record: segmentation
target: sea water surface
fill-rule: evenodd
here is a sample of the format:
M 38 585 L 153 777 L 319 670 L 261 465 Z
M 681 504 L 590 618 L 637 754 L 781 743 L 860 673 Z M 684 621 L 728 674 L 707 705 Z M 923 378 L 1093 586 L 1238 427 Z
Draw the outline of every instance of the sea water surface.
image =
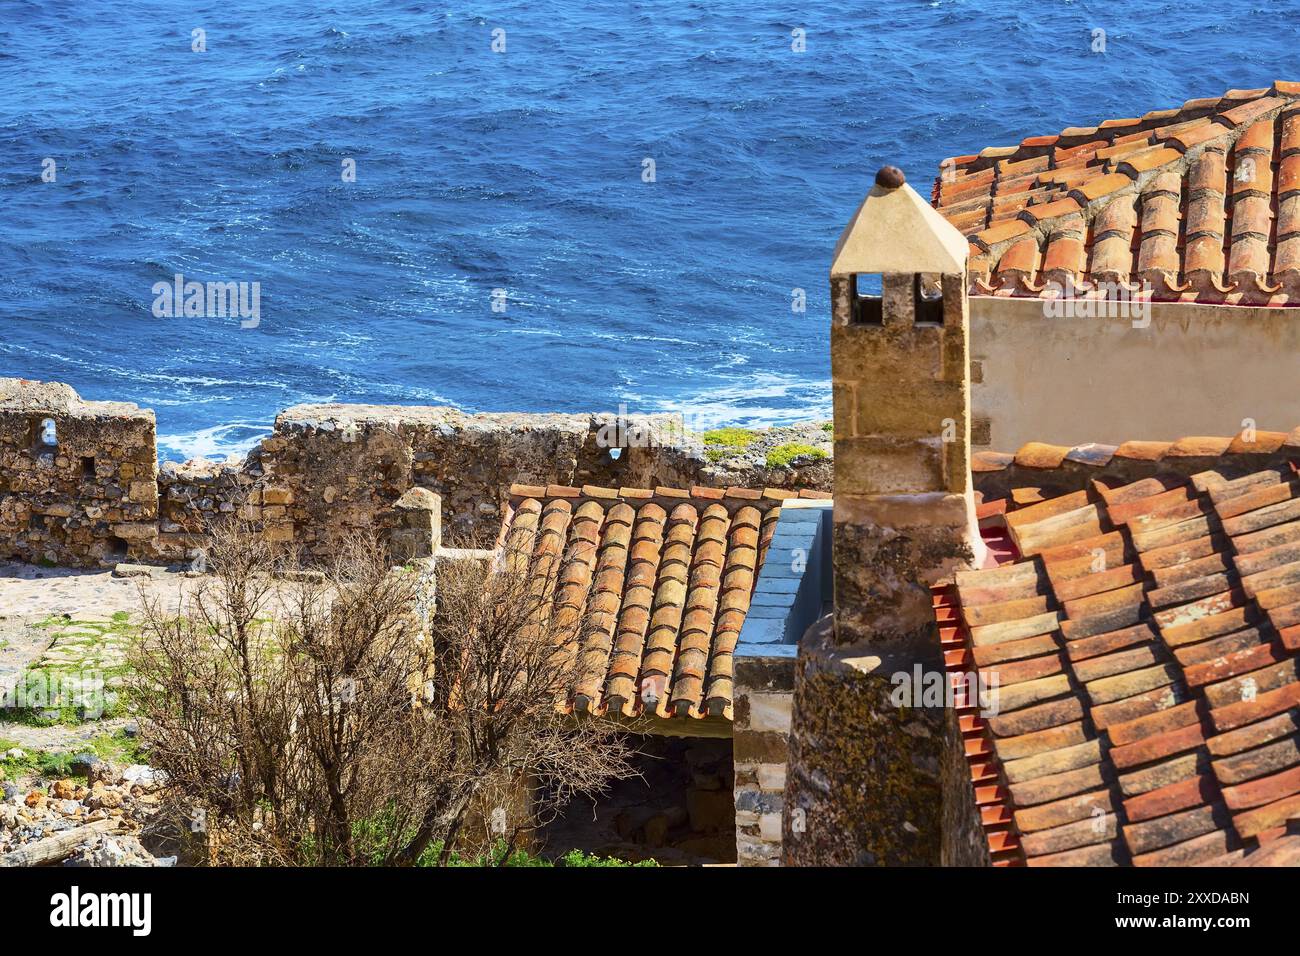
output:
M 0 0 L 0 374 L 69 382 L 87 398 L 132 400 L 156 410 L 164 457 L 214 456 L 243 449 L 269 430 L 275 411 L 301 401 L 453 404 L 469 410 L 686 411 L 695 423 L 779 422 L 829 413 L 827 264 L 837 234 L 883 162 L 899 164 L 924 195 L 946 156 L 1300 76 L 1296 0 L 1106 0 L 771 3 L 760 0 L 423 3 L 280 0 Z M 260 324 L 246 329 L 237 317 L 156 317 L 152 287 L 180 273 L 190 280 L 260 283 Z

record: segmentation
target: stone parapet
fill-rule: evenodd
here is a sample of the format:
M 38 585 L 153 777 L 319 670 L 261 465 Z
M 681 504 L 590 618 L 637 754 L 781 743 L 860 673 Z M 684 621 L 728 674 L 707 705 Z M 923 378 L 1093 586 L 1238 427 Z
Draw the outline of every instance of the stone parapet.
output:
M 276 542 L 299 548 L 308 559 L 327 556 L 338 539 L 360 529 L 398 536 L 410 548 L 426 522 L 398 504 L 412 489 L 425 489 L 439 498 L 438 531 L 450 546 L 492 546 L 500 526 L 502 504 L 512 483 L 573 486 L 643 487 L 704 485 L 718 487 L 830 489 L 830 463 L 815 457 L 778 468 L 749 461 L 709 460 L 698 435 L 686 433 L 675 417 L 598 414 L 469 414 L 443 406 L 302 405 L 281 412 L 270 435 L 244 458 L 158 465 L 153 413 L 125 403 L 85 402 L 67 385 L 0 378 L 0 556 L 69 566 L 188 560 L 205 546 L 204 529 L 227 515 L 244 520 Z M 43 441 L 50 421 L 55 444 Z

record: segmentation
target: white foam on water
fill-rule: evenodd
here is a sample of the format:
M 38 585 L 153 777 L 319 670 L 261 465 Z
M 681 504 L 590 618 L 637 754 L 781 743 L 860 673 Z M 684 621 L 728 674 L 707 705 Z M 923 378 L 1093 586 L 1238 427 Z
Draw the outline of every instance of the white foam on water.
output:
M 176 435 L 159 435 L 157 441 L 161 457 L 165 460 L 188 460 L 196 458 L 223 459 L 231 455 L 244 455 L 272 432 L 270 426 L 241 422 L 214 426 Z
M 830 382 L 770 374 L 750 375 L 735 383 L 687 395 L 675 400 L 657 400 L 650 396 L 625 394 L 630 413 L 663 412 L 682 415 L 689 428 L 698 431 L 727 426 L 746 427 L 764 427 L 831 418 Z

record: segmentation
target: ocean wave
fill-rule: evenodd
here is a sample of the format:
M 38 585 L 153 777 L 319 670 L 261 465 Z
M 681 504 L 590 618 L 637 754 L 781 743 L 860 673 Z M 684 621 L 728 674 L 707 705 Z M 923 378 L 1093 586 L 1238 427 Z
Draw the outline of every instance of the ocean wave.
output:
M 244 422 L 237 422 L 203 428 L 188 433 L 169 435 L 158 435 L 157 440 L 160 456 L 164 460 L 182 461 L 199 458 L 221 460 L 233 455 L 238 456 L 244 455 L 272 433 L 271 427 Z

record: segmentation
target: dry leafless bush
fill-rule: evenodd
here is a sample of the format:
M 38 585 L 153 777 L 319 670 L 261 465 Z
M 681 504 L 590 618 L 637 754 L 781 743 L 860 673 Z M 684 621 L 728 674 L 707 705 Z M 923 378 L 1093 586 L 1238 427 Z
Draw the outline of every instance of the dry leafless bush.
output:
M 144 598 L 143 628 L 132 654 L 134 699 L 154 765 L 168 774 L 170 800 L 192 818 L 213 864 L 411 865 L 420 862 L 446 863 L 469 835 L 468 820 L 527 780 L 531 787 L 529 820 L 512 820 L 511 845 L 527 825 L 545 819 L 576 793 L 594 793 L 630 771 L 624 744 L 607 726 L 572 720 L 556 706 L 573 685 L 576 665 L 562 643 L 573 631 L 549 614 L 548 581 L 525 574 L 527 562 L 509 554 L 490 574 L 479 561 L 440 559 L 437 564 L 437 612 L 424 620 L 431 583 L 424 568 L 393 569 L 376 539 L 359 536 L 344 543 L 322 579 L 283 573 L 298 567 L 291 554 L 279 553 L 251 529 L 233 523 L 211 529 L 208 572 L 185 599 L 179 616 Z

